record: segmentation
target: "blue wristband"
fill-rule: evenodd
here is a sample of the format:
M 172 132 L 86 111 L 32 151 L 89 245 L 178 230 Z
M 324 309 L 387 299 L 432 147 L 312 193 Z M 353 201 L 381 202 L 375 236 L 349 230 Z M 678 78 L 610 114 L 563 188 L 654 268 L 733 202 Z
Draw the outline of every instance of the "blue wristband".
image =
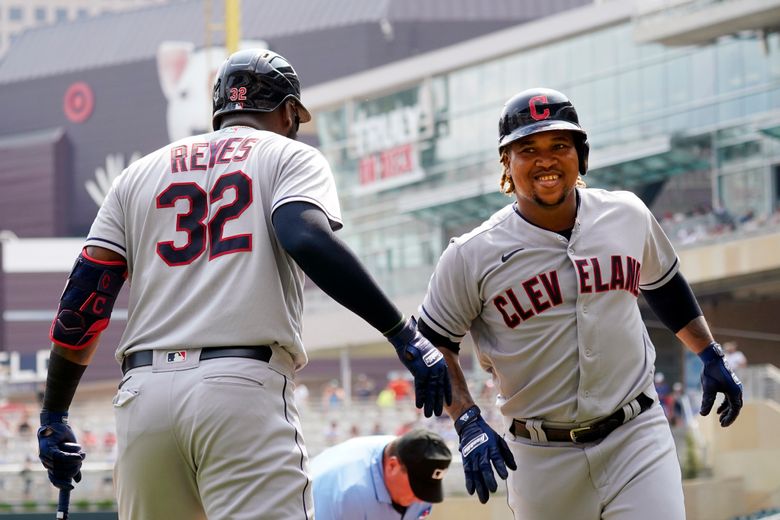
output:
M 50 425 L 55 423 L 59 423 L 68 424 L 68 412 L 51 412 L 46 410 L 42 410 L 40 414 L 40 421 L 41 425 Z
M 720 358 L 724 358 L 724 353 L 722 349 L 721 345 L 714 341 L 705 348 L 705 349 L 698 353 L 699 358 L 706 364 L 710 362 L 714 361 Z
M 470 407 L 458 417 L 454 424 L 456 431 L 459 435 L 464 427 L 478 418 L 482 414 L 480 409 L 477 405 L 473 405 Z

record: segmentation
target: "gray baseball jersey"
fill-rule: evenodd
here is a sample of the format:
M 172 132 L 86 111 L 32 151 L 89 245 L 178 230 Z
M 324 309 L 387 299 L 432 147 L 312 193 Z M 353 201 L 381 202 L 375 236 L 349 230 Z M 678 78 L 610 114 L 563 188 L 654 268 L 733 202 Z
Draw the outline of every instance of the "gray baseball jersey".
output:
M 420 313 L 433 330 L 457 343 L 470 330 L 482 365 L 496 378 L 501 413 L 508 418 L 537 418 L 553 425 L 579 423 L 607 416 L 652 386 L 655 351 L 643 323 L 636 300 L 640 289 L 656 289 L 671 279 L 678 270 L 678 258 L 658 223 L 640 199 L 628 192 L 610 192 L 592 188 L 578 189 L 580 204 L 570 240 L 529 223 L 517 212 L 515 204 L 506 206 L 473 231 L 451 241 L 432 276 Z
M 177 141 L 133 163 L 115 181 L 92 226 L 85 244 L 103 247 L 124 255 L 127 261 L 131 287 L 127 326 L 115 355 L 119 361 L 125 353 L 139 350 L 265 344 L 288 349 L 298 370 L 308 361 L 301 339 L 301 323 L 304 274 L 277 242 L 270 216 L 280 205 L 294 201 L 306 201 L 324 210 L 335 230 L 342 225 L 334 178 L 324 157 L 310 146 L 270 132 L 237 126 Z

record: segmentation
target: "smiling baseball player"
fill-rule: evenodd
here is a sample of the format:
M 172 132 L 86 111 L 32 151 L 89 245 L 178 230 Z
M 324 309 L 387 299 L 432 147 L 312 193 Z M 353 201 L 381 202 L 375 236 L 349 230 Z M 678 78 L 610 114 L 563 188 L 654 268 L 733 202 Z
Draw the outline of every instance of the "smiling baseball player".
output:
M 702 415 L 708 414 L 719 391 L 727 397 L 718 411 L 722 427 L 734 422 L 742 406 L 742 385 L 726 365 L 691 290 L 681 273 L 674 249 L 647 207 L 632 193 L 583 188 L 579 177 L 587 173 L 588 141 L 573 105 L 560 91 L 538 88 L 519 93 L 505 104 L 499 123 L 499 151 L 504 169 L 500 189 L 516 199 L 471 232 L 452 240 L 438 263 L 421 308 L 420 330 L 445 353 L 453 383 L 453 404 L 448 409 L 460 439 L 467 489 L 485 503 L 497 486 L 491 462 L 500 478 L 508 478 L 509 504 L 517 519 L 681 520 L 685 517 L 680 470 L 671 433 L 653 386 L 655 351 L 640 315 L 637 299 L 641 292 L 660 319 L 691 350 L 704 360 Z M 459 342 L 470 331 L 482 366 L 492 374 L 499 392 L 497 403 L 505 422 L 506 441 L 484 422 L 470 395 L 458 359 Z

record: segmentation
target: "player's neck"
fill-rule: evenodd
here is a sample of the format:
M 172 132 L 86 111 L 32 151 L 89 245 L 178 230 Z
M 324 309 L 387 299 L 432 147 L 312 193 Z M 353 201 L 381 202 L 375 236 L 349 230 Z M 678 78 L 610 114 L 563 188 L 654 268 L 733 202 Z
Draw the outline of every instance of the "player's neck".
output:
M 532 200 L 518 196 L 517 209 L 524 219 L 537 226 L 548 230 L 557 232 L 569 230 L 573 227 L 576 219 L 579 202 L 576 188 L 572 191 L 561 204 L 553 206 L 548 206 L 542 205 Z

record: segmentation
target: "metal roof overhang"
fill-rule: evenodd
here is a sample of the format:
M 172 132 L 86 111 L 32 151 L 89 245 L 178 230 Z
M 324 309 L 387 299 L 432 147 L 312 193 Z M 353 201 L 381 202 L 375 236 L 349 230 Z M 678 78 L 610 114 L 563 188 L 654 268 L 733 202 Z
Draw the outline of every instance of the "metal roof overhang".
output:
M 761 133 L 776 139 L 780 139 L 780 124 L 776 124 L 778 125 L 765 127 L 759 130 Z
M 747 30 L 772 30 L 780 26 L 780 0 L 656 0 L 637 3 L 638 12 L 634 19 L 634 39 L 640 43 L 656 42 L 669 46 L 699 45 L 713 41 L 719 37 Z
M 508 204 L 513 200 L 498 191 L 499 178 L 497 172 L 490 175 L 472 179 L 444 186 L 443 188 L 409 195 L 399 200 L 399 213 L 410 214 L 422 219 L 452 225 L 457 225 L 468 222 L 480 222 L 486 219 L 496 211 Z
M 684 141 L 675 142 L 669 137 L 664 136 L 634 144 L 621 145 L 620 150 L 610 149 L 595 150 L 590 161 L 589 172 L 586 180 L 590 185 L 611 188 L 629 188 L 658 182 L 688 172 L 711 168 L 710 160 L 701 150 L 698 142 Z

